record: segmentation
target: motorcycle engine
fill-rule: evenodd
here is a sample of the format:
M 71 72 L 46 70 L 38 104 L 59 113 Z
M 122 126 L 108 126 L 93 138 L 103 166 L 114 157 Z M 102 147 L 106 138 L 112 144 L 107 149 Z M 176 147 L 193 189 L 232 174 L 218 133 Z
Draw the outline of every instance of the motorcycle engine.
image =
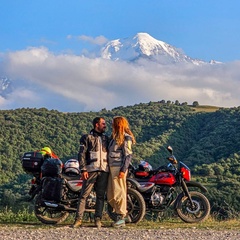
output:
M 88 208 L 94 208 L 96 204 L 96 193 L 95 192 L 91 192 L 86 201 L 86 206 L 87 204 Z
M 156 207 L 156 206 L 160 206 L 163 202 L 165 198 L 165 196 L 164 196 L 160 193 L 155 192 L 155 194 L 154 192 L 151 196 L 151 200 L 150 200 L 152 205 Z

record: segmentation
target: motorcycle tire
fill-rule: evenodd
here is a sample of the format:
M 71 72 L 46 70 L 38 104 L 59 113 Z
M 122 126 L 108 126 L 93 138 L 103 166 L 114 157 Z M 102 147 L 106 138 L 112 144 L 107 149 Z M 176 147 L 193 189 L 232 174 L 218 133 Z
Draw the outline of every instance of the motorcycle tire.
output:
M 138 223 L 144 218 L 146 211 L 146 207 L 145 202 L 142 196 L 137 190 L 130 188 L 128 188 L 127 191 L 127 207 L 128 215 L 127 217 L 129 222 L 134 223 Z M 107 206 L 107 211 L 110 218 L 114 221 L 118 220 L 117 219 L 117 215 L 113 210 L 112 206 L 108 203 Z
M 191 206 L 191 202 L 189 200 L 187 196 L 186 197 L 183 193 L 177 198 L 179 199 L 176 206 L 176 210 L 178 215 L 184 222 L 189 223 L 194 223 L 201 222 L 205 220 L 206 220 L 210 213 L 210 204 L 208 200 L 202 193 L 194 191 L 190 191 L 192 192 L 189 192 L 193 202 L 194 206 L 194 207 Z
M 45 224 L 59 224 L 65 221 L 69 215 L 69 213 L 65 211 L 56 210 L 53 208 L 42 206 L 41 202 L 42 200 L 41 193 L 39 193 L 36 197 L 34 207 L 34 213 L 38 220 Z

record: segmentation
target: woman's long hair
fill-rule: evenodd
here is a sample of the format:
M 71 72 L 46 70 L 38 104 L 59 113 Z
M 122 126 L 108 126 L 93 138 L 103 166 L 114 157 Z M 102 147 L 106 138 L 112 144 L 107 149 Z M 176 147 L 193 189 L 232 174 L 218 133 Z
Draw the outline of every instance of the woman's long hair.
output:
M 113 118 L 112 129 L 112 136 L 113 138 L 120 147 L 124 142 L 124 135 L 125 133 L 129 134 L 132 138 L 132 142 L 135 143 L 136 143 L 135 137 L 134 136 L 129 127 L 129 123 L 128 123 L 127 119 L 121 116 L 117 116 Z

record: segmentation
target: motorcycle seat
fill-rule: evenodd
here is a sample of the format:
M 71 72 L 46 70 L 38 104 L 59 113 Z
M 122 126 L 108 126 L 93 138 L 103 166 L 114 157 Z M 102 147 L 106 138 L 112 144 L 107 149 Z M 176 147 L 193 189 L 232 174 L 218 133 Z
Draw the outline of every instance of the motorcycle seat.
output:
M 148 182 L 150 178 L 150 177 L 139 178 L 135 177 L 135 180 L 138 182 Z

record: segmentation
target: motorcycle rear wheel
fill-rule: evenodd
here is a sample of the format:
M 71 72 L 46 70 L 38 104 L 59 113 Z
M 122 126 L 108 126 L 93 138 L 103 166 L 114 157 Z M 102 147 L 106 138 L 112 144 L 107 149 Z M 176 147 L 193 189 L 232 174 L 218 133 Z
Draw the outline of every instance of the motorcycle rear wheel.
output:
M 145 202 L 142 196 L 137 190 L 130 188 L 128 188 L 127 191 L 127 203 L 128 219 L 129 217 L 131 221 L 129 222 L 133 223 L 137 223 L 141 221 L 144 217 L 146 212 L 146 207 Z M 110 218 L 114 221 L 118 220 L 117 219 L 117 215 L 113 210 L 112 206 L 108 203 L 107 206 L 107 211 Z
M 176 210 L 178 215 L 184 222 L 189 223 L 195 223 L 204 221 L 209 216 L 210 212 L 210 204 L 208 200 L 202 193 L 194 191 L 192 191 L 188 193 L 190 193 L 194 206 L 192 206 L 190 201 L 189 201 L 188 197 L 183 194 L 180 197 L 180 199 L 177 204 Z
M 34 209 L 35 216 L 36 216 L 38 220 L 45 224 L 59 224 L 65 221 L 69 215 L 69 213 L 65 211 L 56 210 L 53 208 L 42 206 L 41 202 L 42 198 L 41 197 L 41 193 L 37 195 L 35 200 Z

